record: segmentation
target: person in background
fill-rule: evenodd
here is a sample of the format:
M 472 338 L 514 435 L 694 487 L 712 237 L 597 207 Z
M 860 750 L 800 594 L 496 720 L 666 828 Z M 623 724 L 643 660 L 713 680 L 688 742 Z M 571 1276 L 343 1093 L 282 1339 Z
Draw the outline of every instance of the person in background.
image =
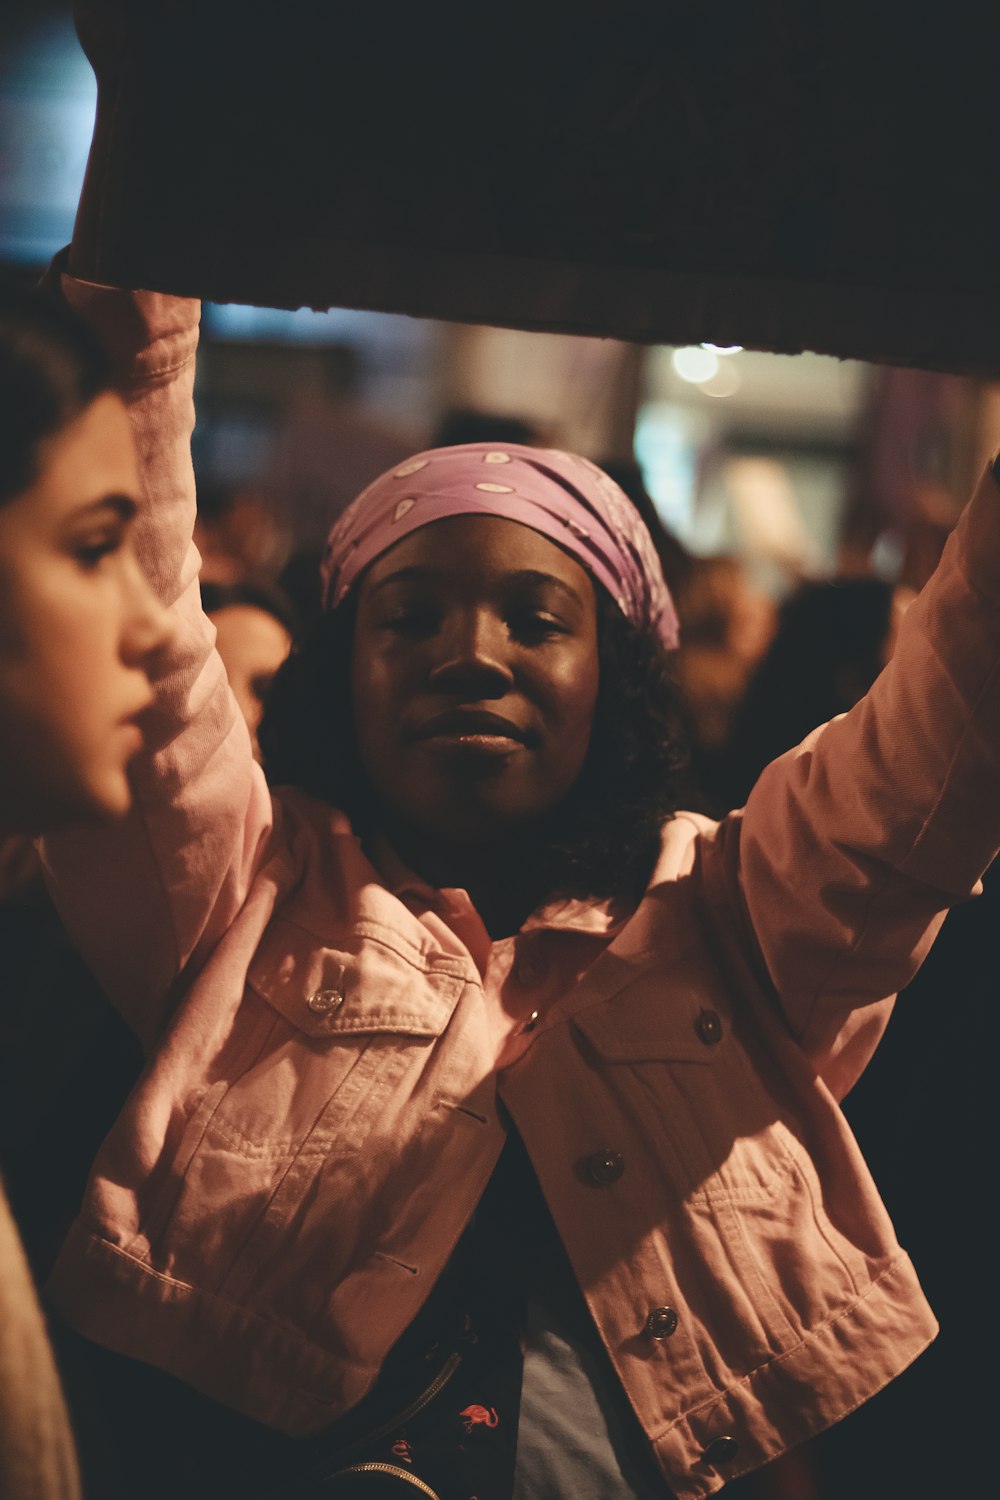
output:
M 801 741 L 812 727 L 845 712 L 863 697 L 891 657 L 901 617 L 914 595 L 876 577 L 802 583 L 781 605 L 773 639 L 751 675 L 727 737 L 713 763 L 712 795 L 726 807 L 742 806 L 764 766 Z
M 168 620 L 137 564 L 133 534 L 142 496 L 136 453 L 125 405 L 113 388 L 110 360 L 93 334 L 63 306 L 7 284 L 0 289 L 0 841 L 124 815 L 133 800 L 126 767 L 143 740 L 139 720 L 153 698 L 147 669 L 169 636 Z M 80 1490 L 72 1439 L 47 1336 L 20 1241 L 0 1189 L 0 1492 L 5 1500 L 74 1500 Z
M 665 581 L 675 602 L 679 599 L 697 561 L 695 556 L 665 524 L 652 497 L 646 488 L 641 467 L 636 461 L 604 459 L 599 466 L 624 492 L 635 507 L 649 532 L 660 563 Z
M 677 591 L 677 610 L 682 623 L 682 639 L 674 667 L 688 710 L 692 741 L 692 780 L 699 790 L 704 809 L 718 816 L 736 804 L 717 797 L 718 766 L 754 669 L 766 649 L 773 630 L 775 613 L 772 601 L 753 585 L 741 560 L 728 555 L 694 556 Z
M 216 646 L 225 666 L 229 683 L 249 730 L 256 759 L 260 758 L 257 732 L 268 691 L 275 674 L 301 633 L 301 627 L 292 603 L 275 584 L 249 581 L 226 584 L 203 581 L 201 587 L 203 609 L 216 626 Z
M 286 563 L 290 552 L 290 539 L 266 494 L 253 488 L 206 478 L 199 482 L 199 494 L 202 498 L 195 538 L 201 558 L 201 577 L 203 581 L 232 586 L 250 579 L 274 578 Z
M 770 598 L 753 584 L 742 561 L 729 555 L 700 556 L 691 552 L 664 524 L 644 484 L 639 463 L 620 461 L 604 462 L 603 469 L 618 483 L 635 506 L 649 530 L 680 620 L 680 645 L 674 657 L 674 670 L 685 707 L 691 748 L 687 805 L 718 814 L 740 804 L 727 799 L 721 768 L 730 734 L 751 677 L 774 632 L 776 611 Z M 805 724 L 802 730 L 824 721 L 821 713 Z

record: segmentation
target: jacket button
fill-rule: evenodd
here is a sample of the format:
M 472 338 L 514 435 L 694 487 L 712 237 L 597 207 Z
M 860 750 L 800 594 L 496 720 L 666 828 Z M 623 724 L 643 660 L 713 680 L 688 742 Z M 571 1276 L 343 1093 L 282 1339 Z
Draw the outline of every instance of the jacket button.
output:
M 327 1015 L 339 1008 L 343 1004 L 344 996 L 338 989 L 319 989 L 308 997 L 306 1003 L 310 1010 L 319 1015 Z
M 661 1306 L 651 1310 L 647 1317 L 644 1330 L 648 1338 L 658 1341 L 666 1339 L 672 1336 L 677 1329 L 679 1318 L 677 1311 L 669 1306 Z
M 695 1021 L 695 1030 L 700 1040 L 707 1046 L 716 1045 L 722 1038 L 722 1024 L 718 1013 L 710 1009 L 705 1009 L 700 1012 Z
M 601 1186 L 612 1184 L 622 1177 L 625 1167 L 623 1156 L 617 1150 L 603 1149 L 588 1157 L 585 1164 L 586 1175 L 594 1185 Z
M 702 1455 L 702 1461 L 714 1467 L 732 1462 L 738 1454 L 739 1448 L 738 1442 L 730 1436 L 724 1436 L 716 1439 L 707 1446 Z

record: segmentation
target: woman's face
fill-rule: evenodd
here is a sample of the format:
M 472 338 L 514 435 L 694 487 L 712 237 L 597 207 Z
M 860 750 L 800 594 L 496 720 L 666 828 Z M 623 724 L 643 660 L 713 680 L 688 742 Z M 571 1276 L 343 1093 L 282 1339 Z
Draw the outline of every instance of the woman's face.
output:
M 146 670 L 151 655 L 166 643 L 168 617 L 147 586 L 133 551 L 132 522 L 140 491 L 134 448 L 125 408 L 117 395 L 101 394 L 71 424 L 44 445 L 41 474 L 29 488 L 0 507 L 0 827 L 5 831 L 40 831 L 96 816 L 123 813 L 131 802 L 125 765 L 142 740 L 135 718 L 152 698 Z
M 258 606 L 246 604 L 231 604 L 210 613 L 216 629 L 216 646 L 225 666 L 229 683 L 251 735 L 255 757 L 259 759 L 257 732 L 263 713 L 264 699 L 276 672 L 288 655 L 292 644 L 291 634 L 276 617 Z
M 594 588 L 587 573 L 563 550 L 526 526 L 496 517 L 464 516 L 437 521 L 411 534 L 375 561 L 360 584 L 352 665 L 356 733 L 363 766 L 392 823 L 431 836 L 468 844 L 505 838 L 552 808 L 573 786 L 587 753 L 598 686 L 597 620 Z

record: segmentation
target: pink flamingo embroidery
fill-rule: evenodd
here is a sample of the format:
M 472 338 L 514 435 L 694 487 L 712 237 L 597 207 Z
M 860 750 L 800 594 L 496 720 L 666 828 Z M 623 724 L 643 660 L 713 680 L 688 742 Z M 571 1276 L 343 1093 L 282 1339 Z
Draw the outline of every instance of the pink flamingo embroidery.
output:
M 470 1433 L 475 1425 L 483 1425 L 490 1428 L 497 1427 L 499 1419 L 494 1407 L 489 1408 L 478 1404 L 472 1404 L 464 1409 L 459 1415 L 464 1419 L 466 1431 Z

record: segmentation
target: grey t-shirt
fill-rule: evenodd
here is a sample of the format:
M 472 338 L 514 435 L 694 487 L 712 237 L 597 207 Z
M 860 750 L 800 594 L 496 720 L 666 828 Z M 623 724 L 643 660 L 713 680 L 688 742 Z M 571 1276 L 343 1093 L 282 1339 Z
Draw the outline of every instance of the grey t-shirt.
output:
M 515 1469 L 514 1500 L 669 1500 L 670 1492 L 636 1442 L 636 1432 L 622 1419 L 620 1390 L 611 1390 L 608 1381 L 614 1378 L 596 1345 L 597 1335 L 569 1326 L 549 1297 L 529 1301 Z

